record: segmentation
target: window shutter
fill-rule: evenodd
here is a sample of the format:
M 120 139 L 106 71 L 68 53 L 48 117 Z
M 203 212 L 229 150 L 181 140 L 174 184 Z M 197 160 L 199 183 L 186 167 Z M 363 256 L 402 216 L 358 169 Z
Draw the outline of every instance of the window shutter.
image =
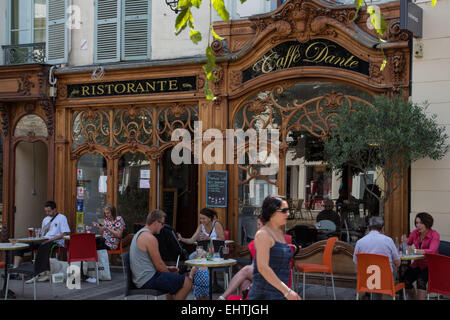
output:
M 50 64 L 54 64 L 67 63 L 68 59 L 68 45 L 69 31 L 66 25 L 66 20 L 67 16 L 66 13 L 68 6 L 68 0 L 47 0 L 47 21 L 46 44 L 46 52 L 47 62 Z
M 151 4 L 149 0 L 123 0 L 122 21 L 122 60 L 131 60 L 146 59 L 150 57 L 150 28 Z
M 95 7 L 95 62 L 113 62 L 121 60 L 119 50 L 120 46 L 120 35 L 119 31 L 120 21 L 120 0 L 97 0 Z

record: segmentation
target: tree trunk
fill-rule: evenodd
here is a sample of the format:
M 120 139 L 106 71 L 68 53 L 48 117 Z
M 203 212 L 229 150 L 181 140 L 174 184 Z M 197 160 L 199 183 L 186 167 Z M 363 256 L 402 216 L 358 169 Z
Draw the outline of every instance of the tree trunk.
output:
M 384 220 L 384 209 L 385 201 L 384 197 L 381 197 L 379 200 L 379 216 L 383 218 Z

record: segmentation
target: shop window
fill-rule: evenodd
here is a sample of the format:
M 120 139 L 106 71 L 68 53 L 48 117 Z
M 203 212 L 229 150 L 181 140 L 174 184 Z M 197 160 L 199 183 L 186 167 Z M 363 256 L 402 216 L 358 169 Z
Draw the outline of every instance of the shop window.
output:
M 93 221 L 94 222 L 100 221 L 102 223 L 104 219 L 103 213 L 103 209 L 107 202 L 107 191 L 106 159 L 101 155 L 96 153 L 94 154 L 85 154 L 81 156 L 77 163 L 76 176 L 77 176 L 76 193 L 76 212 L 83 212 L 83 222 L 85 226 L 87 225 L 91 226 Z
M 136 153 L 126 153 L 119 159 L 118 170 L 118 187 L 117 214 L 124 218 L 126 225 L 126 233 L 134 233 L 135 225 L 145 224 L 146 218 L 149 212 L 149 206 L 151 179 L 150 162 L 144 154 L 138 152 Z
M 37 42 L 45 42 L 46 34 L 46 0 L 10 0 L 10 44 L 16 45 L 17 44 L 25 44 Z
M 16 126 L 14 134 L 15 137 L 38 136 L 47 137 L 48 135 L 47 127 L 43 119 L 36 115 L 26 115 L 20 119 Z
M 77 111 L 73 113 L 73 122 L 72 129 L 73 149 L 85 143 L 89 142 L 101 145 L 108 145 L 110 141 L 109 113 L 107 111 L 99 110 L 91 110 Z

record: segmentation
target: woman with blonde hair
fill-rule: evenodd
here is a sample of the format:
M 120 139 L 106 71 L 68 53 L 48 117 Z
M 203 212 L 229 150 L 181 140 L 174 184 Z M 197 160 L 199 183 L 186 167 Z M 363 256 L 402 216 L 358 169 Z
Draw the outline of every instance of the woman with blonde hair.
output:
M 102 238 L 99 239 L 97 243 L 97 249 L 117 250 L 119 247 L 121 237 L 122 238 L 125 227 L 124 219 L 120 216 L 116 216 L 116 210 L 113 204 L 108 204 L 104 207 L 103 211 L 105 218 L 104 223 L 106 224 L 101 225 L 93 221 L 93 226 L 98 228 L 102 235 Z

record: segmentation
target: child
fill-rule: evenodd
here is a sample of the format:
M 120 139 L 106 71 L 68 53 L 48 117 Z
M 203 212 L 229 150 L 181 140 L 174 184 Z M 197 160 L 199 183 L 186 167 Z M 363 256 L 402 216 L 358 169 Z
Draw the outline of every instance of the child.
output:
M 194 288 L 194 295 L 197 300 L 209 300 L 209 272 L 207 267 L 197 267 L 193 266 L 190 272 L 189 277 L 193 282 Z M 206 256 L 206 251 L 202 251 L 199 256 L 195 251 L 195 258 L 201 258 Z

